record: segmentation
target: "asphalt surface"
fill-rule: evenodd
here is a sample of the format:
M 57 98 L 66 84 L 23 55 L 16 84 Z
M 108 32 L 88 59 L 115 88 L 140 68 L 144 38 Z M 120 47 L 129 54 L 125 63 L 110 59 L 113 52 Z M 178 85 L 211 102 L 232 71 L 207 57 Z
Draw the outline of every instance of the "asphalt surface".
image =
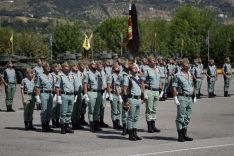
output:
M 218 156 L 234 156 L 234 81 L 232 81 L 230 92 L 233 97 L 223 98 L 223 78 L 220 76 L 215 86 L 216 98 L 211 99 L 207 98 L 207 89 L 206 82 L 204 79 L 203 81 L 202 93 L 206 94 L 195 104 L 193 106 L 192 120 L 188 129 L 188 134 L 194 138 L 194 141 L 181 143 L 177 142 L 177 135 L 175 123 L 176 111 L 176 107 L 171 99 L 164 102 L 160 102 L 158 109 L 157 120 L 156 124 L 161 129 L 161 133 L 147 133 L 145 118 L 144 114 L 145 110 L 144 104 L 141 108 L 139 126 L 139 135 L 143 137 L 143 141 L 138 141 L 132 142 L 128 140 L 128 136 L 121 136 L 121 131 L 117 131 L 112 129 L 112 125 L 110 117 L 110 106 L 108 102 L 105 115 L 105 120 L 111 127 L 109 128 L 105 128 L 101 133 L 91 133 L 87 126 L 85 130 L 76 130 L 74 134 L 60 135 L 60 129 L 55 129 L 55 133 L 41 133 L 40 116 L 40 111 L 34 111 L 34 121 L 37 131 L 24 131 L 23 114 L 23 108 L 19 91 L 19 87 L 18 85 L 13 107 L 17 110 L 14 113 L 0 112 L 0 156 L 76 156 L 80 155 L 89 156 L 144 156 L 152 155 L 169 156 L 191 156 L 195 155 Z M 4 89 L 1 87 L 0 94 L 0 108 L 5 110 L 4 97 L 5 99 Z

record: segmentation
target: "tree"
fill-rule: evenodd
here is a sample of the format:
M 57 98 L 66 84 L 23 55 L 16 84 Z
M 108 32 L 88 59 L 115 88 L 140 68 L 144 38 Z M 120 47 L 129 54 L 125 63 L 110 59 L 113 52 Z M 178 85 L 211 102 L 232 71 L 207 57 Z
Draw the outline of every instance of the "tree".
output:
M 10 54 L 11 50 L 11 45 L 10 40 L 12 33 L 10 29 L 6 28 L 2 28 L 1 30 L 0 28 L 0 54 Z

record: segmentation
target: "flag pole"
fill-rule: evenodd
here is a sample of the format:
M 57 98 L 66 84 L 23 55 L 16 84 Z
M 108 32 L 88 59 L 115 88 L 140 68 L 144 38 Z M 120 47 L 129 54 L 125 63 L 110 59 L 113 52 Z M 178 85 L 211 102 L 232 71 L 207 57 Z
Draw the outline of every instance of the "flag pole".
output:
M 12 52 L 12 57 L 14 52 L 13 51 L 14 46 L 13 48 L 13 46 L 14 42 L 13 39 L 13 29 L 12 31 L 12 42 L 11 46 Z
M 208 40 L 207 38 L 208 42 L 207 40 L 208 52 L 208 62 L 210 59 L 210 40 L 209 42 L 210 34 L 208 29 L 208 38 L 207 36 Z

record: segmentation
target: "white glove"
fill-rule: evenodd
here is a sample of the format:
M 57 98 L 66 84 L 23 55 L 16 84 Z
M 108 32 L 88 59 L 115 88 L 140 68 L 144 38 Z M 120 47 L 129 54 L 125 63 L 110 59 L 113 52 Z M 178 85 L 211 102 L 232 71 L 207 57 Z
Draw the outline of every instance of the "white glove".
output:
M 174 102 L 176 106 L 177 104 L 179 107 L 180 104 L 176 95 L 174 98 Z
M 110 94 L 109 96 L 109 100 L 112 101 L 113 101 L 113 94 Z
M 163 96 L 164 92 L 162 90 L 159 96 L 161 99 Z
M 76 95 L 74 99 L 74 103 L 76 103 L 78 96 Z
M 40 105 L 41 101 L 39 95 L 37 95 L 36 97 L 35 95 L 36 103 L 39 103 Z
M 88 95 L 86 94 L 82 97 L 84 98 L 86 103 L 88 103 L 90 101 Z
M 123 102 L 123 100 L 121 96 L 119 94 L 118 99 L 119 97 L 119 103 L 122 104 Z
M 53 103 L 57 103 L 57 95 L 55 94 L 53 98 Z
M 58 104 L 62 104 L 62 101 L 61 96 L 57 96 L 57 100 Z
M 144 99 L 148 100 L 146 99 L 148 99 L 148 96 L 145 91 L 144 95 Z
M 195 95 L 193 102 L 196 103 L 197 101 L 197 99 Z
M 109 97 L 109 93 L 108 95 L 105 91 L 104 94 L 106 99 L 110 98 Z

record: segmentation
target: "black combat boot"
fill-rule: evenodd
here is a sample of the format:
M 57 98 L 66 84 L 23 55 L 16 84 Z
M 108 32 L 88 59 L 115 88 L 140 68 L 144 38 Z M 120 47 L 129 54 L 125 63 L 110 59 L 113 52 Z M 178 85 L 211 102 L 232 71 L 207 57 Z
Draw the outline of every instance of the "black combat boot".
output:
M 154 132 L 160 132 L 161 130 L 157 128 L 156 129 L 155 122 L 156 121 L 152 120 L 151 121 L 152 128 Z
M 9 105 L 6 106 L 7 110 L 5 111 L 10 112 L 10 108 Z
M 104 116 L 100 117 L 100 127 L 106 128 L 110 126 L 109 125 L 105 123 L 104 122 L 104 117 L 102 117 Z
M 74 133 L 74 132 L 70 126 L 69 123 L 65 123 L 65 132 L 68 133 Z
M 29 122 L 28 121 L 24 121 L 25 126 L 25 130 L 29 130 L 29 124 L 28 126 Z
M 46 132 L 54 132 L 54 130 L 50 128 L 49 122 L 46 122 Z
M 224 97 L 228 97 L 228 92 L 226 91 L 224 91 Z
M 61 124 L 60 126 L 61 128 L 61 132 L 59 133 L 63 134 L 66 134 L 65 128 L 65 124 Z
M 135 139 L 133 132 L 133 129 L 129 129 L 128 132 L 129 130 L 129 140 L 134 141 L 136 141 L 136 137 Z
M 95 131 L 94 122 L 90 122 L 90 131 L 94 133 Z
M 178 142 L 184 142 L 183 133 L 182 129 L 177 131 L 178 133 Z
M 117 119 L 113 121 L 113 128 L 119 130 L 121 130 L 123 128 L 120 124 L 120 120 L 118 119 Z
M 188 129 L 184 128 L 182 130 L 184 140 L 187 141 L 193 141 L 193 138 L 191 138 L 188 136 L 187 135 L 187 130 Z
M 125 122 L 123 125 L 122 134 L 121 135 L 125 136 L 127 133 L 127 124 Z
M 46 123 L 44 121 L 42 124 L 42 132 L 47 132 Z
M 142 140 L 142 138 L 137 135 L 137 129 L 135 128 L 133 128 L 133 134 L 136 140 Z
M 102 131 L 99 121 L 94 121 L 94 127 L 95 131 Z
M 88 125 L 88 124 L 85 120 L 85 116 L 83 115 L 81 115 L 80 122 L 81 125 Z
M 27 122 L 30 124 L 28 126 L 29 130 L 35 130 L 37 129 L 33 126 L 33 122 L 31 121 Z
M 148 133 L 154 133 L 154 130 L 153 132 L 151 121 L 149 121 L 148 123 L 147 121 L 148 129 Z
M 56 119 L 52 119 L 52 128 L 59 128 L 57 127 L 57 123 Z
M 213 97 L 216 97 L 216 93 L 215 95 L 214 92 L 212 93 Z
M 14 111 L 16 110 L 12 109 L 12 105 L 10 105 L 9 108 L 9 112 L 16 112 Z
M 202 99 L 201 98 L 199 94 L 196 94 L 196 98 L 198 99 Z

